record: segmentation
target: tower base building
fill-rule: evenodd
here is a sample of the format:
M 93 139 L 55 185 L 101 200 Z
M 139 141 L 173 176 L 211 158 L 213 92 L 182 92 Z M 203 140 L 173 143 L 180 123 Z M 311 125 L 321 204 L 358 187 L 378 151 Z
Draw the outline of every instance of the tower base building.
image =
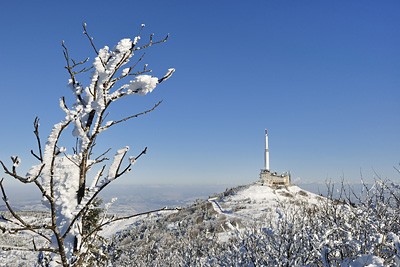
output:
M 275 172 L 270 172 L 270 171 L 266 169 L 262 169 L 260 173 L 260 180 L 259 182 L 263 185 L 289 185 L 290 183 L 290 174 L 286 173 L 284 173 L 280 175 Z

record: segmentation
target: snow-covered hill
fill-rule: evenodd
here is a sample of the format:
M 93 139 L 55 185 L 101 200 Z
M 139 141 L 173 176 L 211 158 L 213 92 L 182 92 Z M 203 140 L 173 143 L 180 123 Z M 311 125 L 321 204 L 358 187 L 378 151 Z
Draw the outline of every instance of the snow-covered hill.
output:
M 212 214 L 209 223 L 212 223 L 217 220 L 219 225 L 215 225 L 217 232 L 222 232 L 225 234 L 233 234 L 229 231 L 225 231 L 226 227 L 233 229 L 232 224 L 256 222 L 268 215 L 270 217 L 276 217 L 279 210 L 279 206 L 283 203 L 294 203 L 298 205 L 302 203 L 307 203 L 310 205 L 316 205 L 325 199 L 325 198 L 303 190 L 299 187 L 294 185 L 287 186 L 283 186 L 274 189 L 268 186 L 264 186 L 254 183 L 254 184 L 227 189 L 225 192 L 217 194 L 206 199 L 198 200 L 193 204 L 189 205 L 181 211 L 163 212 L 143 218 L 135 218 L 117 223 L 104 227 L 102 235 L 107 238 L 111 238 L 114 234 L 118 234 L 123 229 L 136 226 L 144 221 L 151 221 L 161 217 L 171 221 L 168 226 L 168 229 L 178 229 L 181 222 L 176 217 L 187 217 L 191 215 L 199 213 L 202 209 L 206 210 L 208 214 Z
M 324 198 L 303 190 L 299 187 L 294 185 L 285 186 L 281 186 L 277 188 L 272 188 L 268 186 L 264 186 L 257 184 L 251 184 L 251 185 L 234 189 L 229 190 L 222 196 L 210 198 L 207 200 L 213 204 L 214 209 L 219 213 L 226 214 L 233 217 L 244 218 L 252 220 L 256 220 L 268 213 L 277 208 L 278 204 L 282 202 L 305 203 L 317 205 L 319 202 L 324 200 Z
M 135 221 L 134 226 L 114 235 L 110 241 L 108 248 L 109 254 L 114 261 L 114 266 L 129 266 L 133 265 L 146 266 L 287 266 L 400 266 L 400 244 L 399 233 L 400 223 L 398 186 L 378 183 L 357 198 L 359 205 L 355 206 L 348 192 L 339 190 L 342 198 L 338 200 L 319 196 L 301 189 L 297 186 L 285 186 L 275 189 L 257 184 L 253 184 L 229 189 L 206 200 L 200 200 L 178 212 L 162 215 L 158 214 Z
M 273 188 L 255 183 L 249 185 L 232 188 L 203 200 L 199 200 L 178 212 L 158 214 L 135 220 L 125 224 L 126 229 L 112 237 L 109 252 L 116 262 L 115 266 L 122 265 L 128 266 L 138 262 L 144 265 L 156 262 L 161 265 L 173 262 L 181 266 L 183 258 L 176 255 L 177 251 L 184 254 L 185 264 L 187 259 L 191 257 L 192 265 L 204 265 L 225 264 L 215 262 L 215 259 L 210 259 L 210 252 L 218 247 L 223 247 L 258 227 L 262 229 L 273 229 L 272 224 L 276 224 L 288 210 L 298 213 L 301 208 L 314 209 L 319 206 L 327 199 L 302 189 L 294 185 Z M 106 236 L 111 237 L 110 229 L 118 230 L 111 226 L 105 229 Z M 205 254 L 199 257 L 193 255 L 199 253 L 199 247 Z M 152 255 L 149 260 L 147 255 Z
M 286 186 L 281 186 L 277 188 L 272 188 L 268 186 L 263 186 L 259 184 L 253 184 L 248 186 L 242 187 L 231 192 L 229 190 L 222 196 L 209 198 L 208 200 L 212 205 L 214 210 L 224 218 L 226 218 L 225 226 L 234 231 L 225 231 L 220 235 L 220 239 L 228 237 L 238 231 L 243 231 L 247 228 L 239 226 L 240 225 L 263 221 L 267 216 L 271 219 L 278 220 L 281 209 L 282 203 L 291 204 L 295 206 L 304 204 L 309 205 L 319 205 L 321 201 L 324 201 L 324 198 L 309 192 L 303 190 L 299 187 L 294 185 Z
M 133 232 L 140 231 L 139 229 L 153 229 L 160 228 L 157 231 L 161 237 L 163 229 L 168 233 L 175 233 L 180 231 L 186 227 L 185 232 L 193 236 L 204 230 L 207 232 L 207 237 L 218 235 L 219 240 L 227 240 L 236 234 L 238 229 L 245 230 L 244 225 L 257 221 L 267 214 L 272 217 L 271 211 L 277 208 L 279 203 L 283 201 L 307 201 L 311 203 L 317 203 L 321 197 L 303 190 L 296 186 L 285 187 L 278 189 L 272 189 L 266 186 L 261 186 L 256 184 L 227 189 L 224 193 L 216 194 L 208 199 L 198 200 L 193 204 L 190 204 L 181 211 L 167 212 L 161 212 L 143 217 L 139 217 L 105 226 L 101 235 L 110 240 L 120 240 Z M 0 235 L 0 244 L 4 249 L 0 254 L 1 259 L 0 266 L 15 266 L 28 264 L 36 259 L 36 253 L 31 251 L 25 251 L 25 249 L 33 250 L 32 238 L 35 235 L 20 233 L 16 235 Z M 27 220 L 33 221 L 42 220 L 46 217 L 44 212 L 21 212 L 22 216 Z M 35 237 L 35 241 L 38 245 L 45 242 L 39 237 Z M 11 217 L 7 212 L 1 212 L 6 218 Z M 6 249 L 17 248 L 18 250 L 14 252 Z M 7 223 L 3 220 L 0 225 Z M 152 230 L 147 230 L 150 234 Z M 116 241 L 116 242 L 120 246 L 120 242 Z M 112 250 L 109 254 L 113 254 Z
M 109 266 L 287 266 L 396 266 L 400 265 L 399 213 L 392 198 L 387 200 L 377 197 L 383 195 L 383 187 L 375 186 L 368 193 L 371 197 L 374 192 L 375 198 L 370 197 L 358 206 L 320 196 L 304 190 L 295 185 L 273 188 L 256 183 L 227 189 L 224 193 L 215 194 L 207 199 L 198 200 L 179 211 L 165 211 L 139 217 L 105 226 L 101 234 L 108 241 L 102 246 L 110 257 Z M 0 256 L 0 266 L 30 266 L 35 262 L 36 253 L 31 251 L 1 251 Z M 32 236 L 19 234 L 12 239 L 8 236 L 0 235 L 0 244 L 4 247 L 32 248 Z M 26 215 L 31 220 L 41 220 L 33 212 Z M 392 195 L 399 192 L 391 188 Z

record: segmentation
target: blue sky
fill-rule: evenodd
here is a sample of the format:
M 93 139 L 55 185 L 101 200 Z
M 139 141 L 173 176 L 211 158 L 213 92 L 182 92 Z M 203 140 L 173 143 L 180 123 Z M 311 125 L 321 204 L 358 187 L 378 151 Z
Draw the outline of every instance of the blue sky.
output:
M 36 115 L 41 118 L 41 136 L 44 142 L 53 125 L 65 116 L 58 106 L 58 97 L 65 96 L 72 105 L 72 96 L 66 85 L 68 80 L 61 44 L 64 39 L 72 56 L 78 60 L 96 57 L 82 31 L 81 23 L 85 21 L 97 47 L 113 46 L 121 39 L 136 36 L 142 23 L 146 24 L 142 37 L 144 43 L 151 32 L 157 40 L 170 33 L 169 41 L 149 49 L 144 60 L 153 70 L 154 76 L 162 76 L 170 66 L 176 69 L 174 76 L 158 87 L 151 95 L 128 98 L 111 108 L 111 116 L 118 118 L 137 113 L 152 106 L 160 100 L 165 100 L 155 112 L 109 130 L 98 142 L 98 152 L 110 147 L 116 149 L 129 145 L 134 156 L 148 145 L 148 154 L 139 161 L 131 174 L 120 178 L 120 183 L 161 184 L 245 184 L 256 180 L 263 165 L 264 128 L 268 128 L 270 144 L 270 165 L 272 170 L 281 172 L 290 170 L 293 178 L 299 178 L 304 182 L 323 182 L 327 179 L 339 180 L 342 176 L 349 181 L 359 182 L 361 170 L 364 179 L 371 179 L 377 174 L 385 178 L 400 179 L 394 168 L 400 161 L 399 121 L 400 77 L 400 3 L 396 1 L 173 1 L 11 1 L 2 4 L 0 35 L 0 75 L 1 105 L 0 158 L 6 162 L 11 154 L 22 157 L 21 173 L 26 172 L 30 165 L 36 163 L 29 150 L 36 147 L 32 124 Z

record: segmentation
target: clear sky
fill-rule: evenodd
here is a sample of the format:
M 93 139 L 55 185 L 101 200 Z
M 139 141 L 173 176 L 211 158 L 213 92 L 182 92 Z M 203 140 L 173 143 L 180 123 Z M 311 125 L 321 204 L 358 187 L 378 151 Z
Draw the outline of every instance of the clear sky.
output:
M 264 129 L 268 127 L 271 170 L 281 172 L 290 170 L 293 178 L 306 182 L 324 182 L 328 177 L 338 181 L 342 176 L 349 181 L 359 182 L 361 169 L 365 180 L 374 178 L 375 172 L 384 178 L 400 179 L 394 168 L 400 161 L 400 103 L 400 1 L 348 1 L 350 0 L 322 1 L 207 1 L 15 1 L 2 2 L 0 21 L 0 87 L 1 93 L 0 158 L 7 162 L 10 154 L 22 157 L 21 173 L 26 172 L 30 165 L 36 163 L 29 150 L 36 147 L 32 124 L 36 115 L 41 118 L 41 136 L 44 141 L 54 124 L 65 116 L 58 106 L 58 98 L 65 95 L 72 104 L 71 91 L 66 87 L 68 79 L 61 44 L 64 39 L 72 57 L 80 61 L 88 56 L 91 62 L 95 55 L 82 31 L 81 23 L 85 21 L 98 49 L 106 45 L 112 47 L 121 39 L 136 36 L 142 23 L 146 24 L 142 41 L 146 43 L 149 33 L 155 33 L 154 39 L 160 39 L 170 32 L 169 42 L 150 48 L 144 60 L 153 70 L 154 76 L 161 76 L 171 67 L 176 69 L 174 76 L 149 95 L 129 97 L 110 109 L 112 118 L 120 118 L 150 108 L 159 100 L 165 100 L 154 112 L 111 129 L 98 142 L 98 151 L 111 147 L 115 150 L 127 145 L 131 147 L 132 155 L 136 155 L 147 145 L 149 153 L 137 163 L 132 173 L 119 179 L 125 183 L 177 184 L 245 184 L 258 179 L 260 169 L 264 167 Z

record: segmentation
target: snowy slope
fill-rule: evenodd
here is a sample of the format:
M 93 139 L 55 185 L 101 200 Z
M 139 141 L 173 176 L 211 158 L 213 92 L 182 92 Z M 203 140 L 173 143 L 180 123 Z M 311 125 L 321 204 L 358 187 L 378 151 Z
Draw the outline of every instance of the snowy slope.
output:
M 225 241 L 237 234 L 237 230 L 245 230 L 245 225 L 249 222 L 260 220 L 264 216 L 277 217 L 277 212 L 271 212 L 279 208 L 279 203 L 297 201 L 297 203 L 304 201 L 315 204 L 323 198 L 312 193 L 307 192 L 296 186 L 283 187 L 279 189 L 272 189 L 267 186 L 262 186 L 258 184 L 252 184 L 250 185 L 227 189 L 224 193 L 220 193 L 207 199 L 197 201 L 193 204 L 189 205 L 181 212 L 174 211 L 160 212 L 146 216 L 136 217 L 128 220 L 120 221 L 104 227 L 100 234 L 108 240 L 117 239 L 141 228 L 148 230 L 148 234 L 152 233 L 149 228 L 155 229 L 154 225 L 158 225 L 158 231 L 166 230 L 175 232 L 185 228 L 187 233 L 194 235 L 205 228 L 208 232 L 217 235 L 219 241 Z M 36 259 L 36 253 L 31 251 L 19 251 L 17 252 L 5 251 L 0 252 L 1 261 L 0 266 L 15 266 L 26 264 Z M 20 233 L 16 236 L 9 237 L 4 235 L 0 236 L 0 245 L 5 248 L 14 246 L 23 249 L 25 248 L 32 249 L 32 235 Z M 43 213 L 30 213 L 24 214 L 31 220 L 37 220 L 43 218 Z
M 201 251 L 210 249 L 210 247 L 223 246 L 232 240 L 244 234 L 256 224 L 266 227 L 282 218 L 283 206 L 288 207 L 293 210 L 301 206 L 317 206 L 326 199 L 293 185 L 274 189 L 256 183 L 229 189 L 222 193 L 216 194 L 206 200 L 199 200 L 180 211 L 172 214 L 161 214 L 143 219 L 137 219 L 131 223 L 132 227 L 118 233 L 112 238 L 109 252 L 116 261 L 115 266 L 121 265 L 126 266 L 140 262 L 142 266 L 155 263 L 162 265 L 175 260 L 176 265 L 181 265 L 182 261 L 176 260 L 184 255 L 188 258 L 192 258 L 193 248 L 203 247 Z M 210 259 L 206 260 L 202 256 L 189 265 L 208 266 Z M 151 253 L 154 261 L 142 261 Z M 186 244 L 184 248 L 178 244 Z M 157 250 L 152 246 L 157 246 Z M 110 230 L 107 230 L 109 236 Z M 185 252 L 181 250 L 190 250 Z
M 316 205 L 325 199 L 310 192 L 304 191 L 300 187 L 293 185 L 289 186 L 285 186 L 275 189 L 268 186 L 264 186 L 257 184 L 251 184 L 246 188 L 226 197 L 220 198 L 218 201 L 214 198 L 208 200 L 218 204 L 221 208 L 223 213 L 255 220 L 264 215 L 268 212 L 277 207 L 278 203 L 285 202 L 302 203 L 304 202 Z
M 102 234 L 109 242 L 103 246 L 110 258 L 110 266 L 234 266 L 263 266 L 267 265 L 282 266 L 361 266 L 385 266 L 389 263 L 400 263 L 400 241 L 396 224 L 387 223 L 388 218 L 365 212 L 362 207 L 353 207 L 343 202 L 331 200 L 306 191 L 295 185 L 272 188 L 255 183 L 249 185 L 232 188 L 203 200 L 198 200 L 179 211 L 160 212 L 134 218 L 109 225 L 103 228 Z M 20 251 L 16 252 L 2 251 L 0 255 L 0 266 L 30 266 L 35 260 L 35 252 Z M 16 239 L 10 241 L 4 235 L 0 237 L 1 246 L 31 247 L 31 236 L 18 235 Z M 31 220 L 40 219 L 29 213 Z M 391 223 L 399 218 L 391 216 Z
M 225 193 L 218 194 L 217 196 L 211 197 L 207 200 L 212 206 L 215 213 L 215 219 L 220 214 L 219 218 L 226 217 L 233 221 L 244 220 L 256 221 L 261 217 L 275 209 L 283 202 L 295 202 L 298 204 L 304 202 L 316 205 L 325 198 L 303 190 L 299 187 L 294 185 L 284 187 L 277 189 L 273 189 L 267 186 L 262 186 L 258 184 L 252 184 L 247 186 L 241 186 L 239 191 L 235 193 L 229 190 Z M 109 238 L 125 229 L 137 226 L 144 217 L 136 217 L 128 220 L 122 221 L 103 227 L 102 236 Z M 150 221 L 159 216 L 167 216 L 177 211 L 168 212 L 162 212 L 145 217 Z M 193 209 L 193 205 L 189 205 L 187 209 Z M 172 223 L 168 228 L 174 228 Z M 175 222 L 176 228 L 179 222 Z M 229 224 L 229 220 L 227 220 L 226 224 Z
M 263 186 L 257 183 L 239 188 L 241 189 L 236 192 L 228 192 L 222 196 L 209 198 L 208 200 L 212 205 L 215 211 L 226 218 L 225 225 L 228 227 L 222 227 L 224 231 L 219 234 L 219 239 L 224 242 L 238 231 L 245 231 L 247 224 L 265 221 L 265 217 L 269 218 L 268 222 L 276 222 L 281 215 L 281 204 L 292 205 L 294 209 L 296 206 L 304 204 L 309 205 L 318 205 L 326 199 L 315 194 L 303 190 L 299 187 L 294 185 L 286 186 L 281 186 L 277 188 L 272 188 L 268 186 Z
M 340 266 L 353 267 L 370 266 L 400 266 L 399 213 L 392 208 L 398 207 L 396 203 L 383 202 L 379 197 L 361 203 L 357 206 L 347 204 L 346 199 L 338 200 L 323 197 L 306 191 L 295 185 L 277 188 L 272 188 L 255 184 L 228 189 L 205 200 L 199 200 L 179 212 L 144 218 L 136 221 L 134 227 L 125 230 L 112 237 L 108 249 L 109 254 L 114 261 L 113 266 L 165 266 L 169 265 L 176 266 Z M 388 187 L 374 186 L 368 193 L 371 196 Z

